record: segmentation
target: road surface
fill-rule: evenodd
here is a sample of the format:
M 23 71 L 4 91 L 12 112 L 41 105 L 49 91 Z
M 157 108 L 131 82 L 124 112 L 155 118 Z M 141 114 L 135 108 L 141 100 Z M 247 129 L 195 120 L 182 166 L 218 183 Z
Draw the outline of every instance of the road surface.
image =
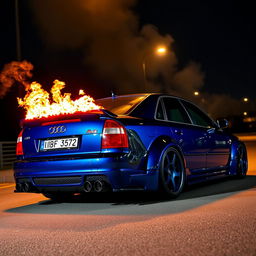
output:
M 13 194 L 13 184 L 0 184 L 0 256 L 29 255 L 176 255 L 213 255 L 217 256 L 256 255 L 256 164 L 255 160 L 256 152 L 256 141 L 246 141 L 249 154 L 249 170 L 248 177 L 242 180 L 225 179 L 220 181 L 189 188 L 177 200 L 167 201 L 162 200 L 154 194 L 135 193 L 123 194 L 116 194 L 110 197 L 101 195 L 85 199 L 77 197 L 73 201 L 64 203 L 55 203 L 38 194 Z

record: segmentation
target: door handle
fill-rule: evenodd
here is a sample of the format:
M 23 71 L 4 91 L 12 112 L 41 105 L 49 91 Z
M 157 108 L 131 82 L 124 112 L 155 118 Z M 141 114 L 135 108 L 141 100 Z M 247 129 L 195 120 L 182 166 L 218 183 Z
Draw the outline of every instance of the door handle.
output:
M 174 132 L 175 134 L 179 135 L 183 135 L 183 131 L 179 129 L 175 129 Z
M 214 128 L 209 128 L 207 131 L 208 134 L 210 134 L 214 133 L 216 129 Z

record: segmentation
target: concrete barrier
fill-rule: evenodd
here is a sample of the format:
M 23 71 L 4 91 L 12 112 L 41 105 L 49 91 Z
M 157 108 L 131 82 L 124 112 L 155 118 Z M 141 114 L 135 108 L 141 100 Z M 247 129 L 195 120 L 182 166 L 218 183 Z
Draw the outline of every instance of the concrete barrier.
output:
M 9 170 L 0 170 L 0 183 L 10 183 L 14 182 L 13 171 L 12 169 L 7 169 Z
M 14 141 L 0 141 L 0 169 L 6 170 L 7 169 L 11 169 L 15 160 L 16 160 L 16 142 Z
M 238 133 L 240 134 L 235 134 L 240 140 L 245 142 L 250 141 L 256 141 L 256 133 Z

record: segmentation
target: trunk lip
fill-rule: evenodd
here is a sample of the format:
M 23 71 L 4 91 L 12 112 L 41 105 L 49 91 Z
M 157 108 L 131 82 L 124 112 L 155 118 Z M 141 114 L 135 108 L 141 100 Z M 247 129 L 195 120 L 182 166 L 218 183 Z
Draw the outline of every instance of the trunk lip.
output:
M 53 116 L 39 118 L 31 119 L 25 119 L 25 118 L 20 120 L 20 126 L 21 128 L 28 127 L 41 126 L 45 123 L 61 121 L 66 120 L 68 121 L 66 122 L 70 122 L 70 120 L 75 119 L 79 119 L 82 121 L 86 119 L 98 119 L 103 116 L 108 117 L 118 117 L 115 114 L 107 110 L 103 109 L 99 109 L 98 112 L 89 112 L 91 111 L 85 112 L 77 112 L 73 114 L 65 114 Z

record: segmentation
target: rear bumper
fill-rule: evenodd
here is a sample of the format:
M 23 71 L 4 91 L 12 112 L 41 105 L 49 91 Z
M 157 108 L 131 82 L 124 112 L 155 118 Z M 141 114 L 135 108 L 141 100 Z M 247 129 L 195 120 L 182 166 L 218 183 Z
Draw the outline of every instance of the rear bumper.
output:
M 84 185 L 86 181 L 91 180 L 93 181 L 98 179 L 103 181 L 114 191 L 129 189 L 156 190 L 158 187 L 158 173 L 155 171 L 148 171 L 140 170 L 137 165 L 130 164 L 126 157 L 110 157 L 74 159 L 40 161 L 17 161 L 14 165 L 14 176 L 17 184 L 25 183 L 25 182 L 30 184 L 32 189 L 28 192 L 68 191 L 79 192 L 84 191 Z

